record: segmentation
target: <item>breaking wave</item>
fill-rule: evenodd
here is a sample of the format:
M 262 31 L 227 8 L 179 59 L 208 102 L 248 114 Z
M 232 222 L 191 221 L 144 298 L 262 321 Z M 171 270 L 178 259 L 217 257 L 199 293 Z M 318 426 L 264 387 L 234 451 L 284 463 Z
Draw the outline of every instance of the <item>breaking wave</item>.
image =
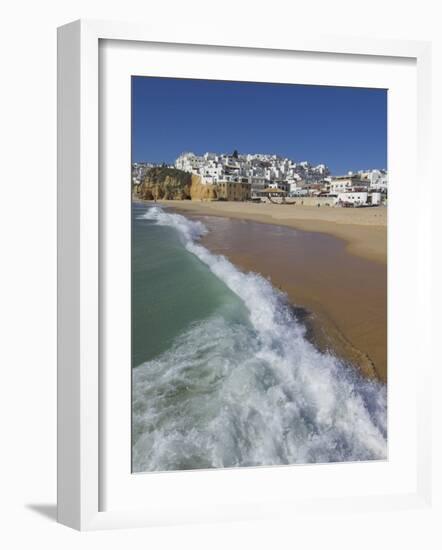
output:
M 362 378 L 358 372 L 330 354 L 321 353 L 306 339 L 304 326 L 295 318 L 284 294 L 273 287 L 270 282 L 258 274 L 241 272 L 225 257 L 213 254 L 199 243 L 198 239 L 208 231 L 203 224 L 152 206 L 142 217 L 158 224 L 175 228 L 184 247 L 203 262 L 213 274 L 238 296 L 240 308 L 245 306 L 249 322 L 229 321 L 222 312 L 192 326 L 177 338 L 171 348 L 160 356 L 133 369 L 132 409 L 133 425 L 133 468 L 135 472 L 202 468 L 352 461 L 385 459 L 387 455 L 387 394 L 385 385 Z

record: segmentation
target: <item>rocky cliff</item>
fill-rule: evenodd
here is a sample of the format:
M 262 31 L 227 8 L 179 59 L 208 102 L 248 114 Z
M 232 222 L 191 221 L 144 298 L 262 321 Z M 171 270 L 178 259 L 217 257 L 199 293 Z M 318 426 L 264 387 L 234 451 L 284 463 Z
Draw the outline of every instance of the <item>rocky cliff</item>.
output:
M 199 176 L 192 174 L 192 181 L 190 189 L 190 195 L 193 200 L 216 200 L 218 197 L 217 191 L 217 187 L 213 185 L 207 184 L 203 184 Z
M 163 199 L 191 199 L 190 190 L 192 183 L 192 175 L 186 172 L 172 168 L 164 167 L 155 167 L 148 170 L 142 182 L 134 185 L 132 191 L 134 197 L 146 200 Z
M 177 169 L 165 167 L 154 167 L 149 170 L 141 183 L 133 185 L 132 192 L 134 197 L 145 200 L 163 199 L 166 200 L 181 200 L 192 199 L 213 200 L 217 199 L 217 192 L 215 186 L 202 184 L 200 177 Z

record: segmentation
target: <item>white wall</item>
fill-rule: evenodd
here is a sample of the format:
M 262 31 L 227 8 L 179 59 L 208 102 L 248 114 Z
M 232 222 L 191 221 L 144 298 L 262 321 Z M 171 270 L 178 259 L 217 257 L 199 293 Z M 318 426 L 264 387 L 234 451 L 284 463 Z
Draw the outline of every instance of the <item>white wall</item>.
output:
M 366 192 L 347 192 L 345 193 L 338 193 L 338 195 L 335 201 L 336 202 L 342 201 L 343 202 L 348 202 L 361 204 L 365 204 L 367 200 L 368 193 Z
M 297 22 L 310 26 L 315 35 L 336 33 L 436 40 L 433 65 L 437 72 L 434 79 L 434 98 L 441 97 L 442 38 L 436 8 L 438 3 L 429 0 L 394 2 L 374 0 L 368 3 L 346 0 L 303 2 L 275 0 L 260 11 L 253 1 L 225 0 L 216 14 L 216 25 L 206 0 L 151 2 L 144 0 L 66 0 L 62 2 L 18 0 L 3 3 L 1 40 L 2 70 L 0 129 L 2 142 L 0 219 L 2 243 L 1 296 L 1 409 L 2 431 L 1 472 L 1 503 L 2 525 L 0 543 L 4 548 L 87 549 L 99 548 L 202 549 L 327 548 L 369 550 L 393 548 L 430 550 L 441 546 L 440 524 L 436 521 L 442 510 L 415 512 L 405 511 L 387 515 L 345 517 L 338 515 L 296 518 L 289 523 L 267 522 L 98 533 L 78 534 L 47 520 L 45 513 L 52 514 L 55 501 L 56 365 L 56 234 L 56 27 L 79 17 L 144 21 L 151 25 L 160 20 L 192 30 L 207 28 L 233 34 L 265 35 L 271 45 L 272 35 L 292 34 Z M 440 488 L 441 447 L 439 443 L 434 477 Z M 22 179 L 17 169 L 25 160 L 31 168 Z M 435 124 L 442 126 L 440 101 L 435 107 Z M 441 267 L 439 263 L 435 268 L 435 277 L 442 281 Z M 436 403 L 438 417 L 442 418 L 440 398 Z M 434 433 L 440 433 L 440 424 L 434 421 Z M 434 222 L 442 233 L 440 215 Z M 440 303 L 440 287 L 433 298 Z

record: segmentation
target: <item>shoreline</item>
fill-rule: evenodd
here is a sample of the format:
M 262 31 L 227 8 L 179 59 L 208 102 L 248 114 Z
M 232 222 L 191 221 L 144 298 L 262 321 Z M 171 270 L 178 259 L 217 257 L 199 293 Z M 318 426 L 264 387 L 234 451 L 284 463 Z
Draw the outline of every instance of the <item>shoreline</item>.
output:
M 132 331 L 136 328 L 139 338 L 133 342 L 132 350 L 145 356 L 132 371 L 131 399 L 132 439 L 132 469 L 137 472 L 200 469 L 257 465 L 378 460 L 385 458 L 387 446 L 387 387 L 368 374 L 361 376 L 354 363 L 343 361 L 337 353 L 322 353 L 309 329 L 317 320 L 300 303 L 298 291 L 317 267 L 319 288 L 331 287 L 345 260 L 355 278 L 368 263 L 376 270 L 386 272 L 383 266 L 348 255 L 343 242 L 333 237 L 280 226 L 213 216 L 200 216 L 167 208 L 152 208 L 152 204 L 132 204 L 132 292 Z M 281 295 L 277 288 L 290 290 L 287 280 L 292 285 L 294 299 Z M 272 269 L 271 277 L 265 276 L 268 266 Z M 240 268 L 249 262 L 252 269 Z M 320 316 L 317 325 L 324 329 Z
M 272 224 L 267 225 L 248 220 L 238 220 L 209 216 L 190 215 L 191 219 L 199 219 L 209 228 L 209 233 L 202 238 L 201 243 L 214 253 L 225 256 L 244 272 L 255 272 L 270 280 L 272 285 L 285 293 L 297 316 L 307 329 L 315 346 L 322 352 L 330 352 L 357 367 L 364 376 L 387 382 L 387 363 L 386 266 L 348 253 L 343 241 L 333 236 L 309 232 Z
M 202 240 L 202 244 L 215 253 L 226 256 L 233 264 L 245 271 L 252 271 L 270 279 L 272 284 L 287 294 L 290 303 L 300 316 L 316 347 L 323 352 L 327 351 L 343 359 L 354 366 L 366 377 L 387 381 L 386 257 L 378 253 L 376 257 L 356 245 L 336 235 L 336 231 L 326 231 L 324 227 L 333 226 L 333 222 L 328 220 L 313 232 L 305 227 L 317 222 L 311 219 L 309 224 L 302 224 L 298 218 L 285 219 L 285 223 L 247 208 L 244 216 L 237 212 L 249 204 L 241 203 L 235 209 L 225 208 L 233 203 L 221 203 L 219 208 L 210 208 L 211 203 L 187 203 L 183 201 L 158 201 L 158 206 L 169 206 L 178 212 L 200 220 L 209 228 L 209 232 Z M 352 208 L 352 216 L 346 215 L 345 231 L 353 233 L 358 224 L 350 223 L 361 210 Z M 377 227 L 366 217 L 366 226 L 359 224 L 369 232 Z M 305 208 L 314 210 L 306 215 L 317 217 L 321 215 L 315 208 L 299 206 L 299 210 Z M 340 213 L 349 209 L 330 209 Z M 384 237 L 386 251 L 386 227 L 384 227 Z M 283 205 L 276 205 L 280 209 L 291 207 Z M 151 201 L 139 201 L 154 206 Z
M 352 254 L 385 265 L 387 261 L 387 207 L 359 208 L 337 208 L 323 206 L 319 208 L 312 206 L 268 204 L 263 203 L 215 201 L 210 202 L 192 201 L 160 200 L 158 204 L 171 207 L 197 215 L 216 216 L 253 221 L 261 223 L 288 227 L 305 231 L 331 235 L 345 242 L 347 251 Z

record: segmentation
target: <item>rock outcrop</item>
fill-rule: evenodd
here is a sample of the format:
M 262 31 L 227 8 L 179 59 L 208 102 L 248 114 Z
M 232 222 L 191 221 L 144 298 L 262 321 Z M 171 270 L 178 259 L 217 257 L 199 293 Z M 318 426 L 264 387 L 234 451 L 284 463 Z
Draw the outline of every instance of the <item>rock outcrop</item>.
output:
M 133 185 L 132 192 L 134 197 L 145 200 L 163 199 L 170 200 L 183 200 L 191 198 L 190 190 L 192 183 L 192 175 L 186 172 L 172 168 L 164 167 L 154 167 L 147 171 L 144 179 L 141 183 Z
M 192 174 L 192 181 L 190 189 L 190 195 L 193 200 L 217 200 L 218 197 L 217 188 L 215 185 L 203 184 L 199 176 Z
M 203 183 L 199 175 L 193 174 L 177 169 L 164 166 L 155 166 L 147 171 L 142 182 L 133 184 L 132 193 L 134 198 L 145 200 L 193 200 L 212 201 L 216 200 L 235 201 L 244 201 L 250 199 L 251 191 L 251 187 L 249 183 L 236 181 L 220 182 L 213 184 Z

